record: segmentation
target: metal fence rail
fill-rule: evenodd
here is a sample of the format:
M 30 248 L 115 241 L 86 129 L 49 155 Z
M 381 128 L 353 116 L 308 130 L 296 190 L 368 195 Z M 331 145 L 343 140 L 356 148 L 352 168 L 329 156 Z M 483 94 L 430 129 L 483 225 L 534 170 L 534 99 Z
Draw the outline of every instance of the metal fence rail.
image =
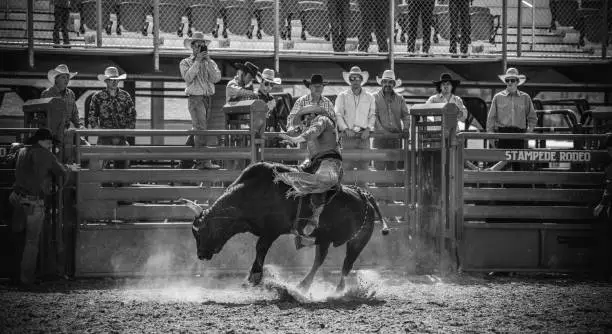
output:
M 246 0 L 72 0 L 68 8 L 61 7 L 48 0 L 30 0 L 19 2 L 7 2 L 0 10 L 0 45 L 26 45 L 29 41 L 35 47 L 62 46 L 112 48 L 156 48 L 156 52 L 183 49 L 183 39 L 201 31 L 212 40 L 211 48 L 232 51 L 329 54 L 344 53 L 359 55 L 376 54 L 389 57 L 406 56 L 440 57 L 445 56 L 472 57 L 500 56 L 503 52 L 512 57 L 607 57 L 612 7 L 604 0 Z M 32 21 L 32 31 L 28 33 L 28 16 Z M 62 33 L 65 27 L 67 34 L 65 38 Z M 26 5 L 31 2 L 31 9 Z

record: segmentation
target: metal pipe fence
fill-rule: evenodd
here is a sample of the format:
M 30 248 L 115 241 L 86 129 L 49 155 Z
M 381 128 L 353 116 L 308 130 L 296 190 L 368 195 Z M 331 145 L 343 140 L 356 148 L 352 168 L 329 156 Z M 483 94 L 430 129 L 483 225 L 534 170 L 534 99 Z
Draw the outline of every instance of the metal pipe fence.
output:
M 17 2 L 7 2 L 0 10 L 5 12 L 0 21 L 0 45 L 29 45 L 33 48 L 56 46 L 79 48 L 155 49 L 155 53 L 184 49 L 183 40 L 200 31 L 212 41 L 211 50 L 246 52 L 272 52 L 276 57 L 280 54 L 344 54 L 360 56 L 373 55 L 388 57 L 391 63 L 397 57 L 501 57 L 505 54 L 510 57 L 573 58 L 606 58 L 611 29 L 610 6 L 603 0 L 308 0 L 72 0 L 69 7 L 62 7 L 48 0 L 27 0 L 22 6 Z

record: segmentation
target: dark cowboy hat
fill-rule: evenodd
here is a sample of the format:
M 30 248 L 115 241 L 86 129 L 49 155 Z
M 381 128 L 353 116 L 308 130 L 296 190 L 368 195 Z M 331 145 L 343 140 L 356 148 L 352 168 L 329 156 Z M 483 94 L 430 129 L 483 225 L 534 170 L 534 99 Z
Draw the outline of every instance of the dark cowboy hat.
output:
M 55 138 L 49 129 L 45 128 L 40 128 L 34 133 L 35 134 L 26 140 L 25 144 L 30 145 L 36 144 L 38 141 L 43 140 L 51 140 L 53 143 L 57 144 L 61 142 Z
M 327 82 L 323 80 L 323 76 L 320 74 L 314 74 L 310 77 L 312 78 L 309 80 L 304 79 L 303 82 L 304 84 L 308 89 L 311 84 L 318 84 L 327 85 Z
M 260 70 L 259 67 L 248 61 L 244 63 L 234 63 L 234 67 L 238 69 L 243 71 L 243 72 L 251 74 L 253 78 L 256 78 Z
M 457 80 L 452 78 L 451 74 L 447 73 L 442 73 L 440 76 L 440 80 L 436 81 L 432 81 L 434 85 L 439 86 L 444 82 L 450 82 L 453 87 L 455 87 L 459 85 L 460 84 L 460 80 Z

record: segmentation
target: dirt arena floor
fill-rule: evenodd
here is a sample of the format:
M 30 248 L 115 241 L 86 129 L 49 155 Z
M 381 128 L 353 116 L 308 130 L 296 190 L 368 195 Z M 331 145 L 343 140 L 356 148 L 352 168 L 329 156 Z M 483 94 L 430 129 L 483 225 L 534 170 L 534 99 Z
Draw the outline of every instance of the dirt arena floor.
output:
M 338 277 L 336 272 L 320 272 L 309 293 L 303 294 L 295 289 L 299 276 L 282 272 L 280 268 L 267 266 L 262 288 L 242 287 L 242 276 L 233 275 L 184 278 L 94 279 L 43 283 L 35 291 L 24 291 L 0 283 L 0 333 L 59 332 L 105 332 L 144 332 L 245 333 L 256 332 L 279 333 L 332 332 L 357 333 L 375 332 L 388 333 L 411 332 L 430 333 L 502 332 L 599 333 L 612 332 L 612 283 L 560 275 L 517 275 L 506 277 L 467 274 L 442 277 L 430 275 L 414 276 L 365 270 L 352 273 L 347 291 L 339 295 L 334 292 Z

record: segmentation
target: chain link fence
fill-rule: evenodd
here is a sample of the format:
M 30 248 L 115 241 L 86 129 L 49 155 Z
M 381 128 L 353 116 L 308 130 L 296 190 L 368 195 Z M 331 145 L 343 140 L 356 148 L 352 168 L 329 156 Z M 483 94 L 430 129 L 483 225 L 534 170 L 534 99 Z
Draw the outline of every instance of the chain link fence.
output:
M 159 27 L 154 26 L 154 0 L 35 0 L 34 13 L 35 45 L 64 44 L 80 47 L 152 48 L 154 31 L 159 28 L 160 48 L 183 49 L 183 39 L 192 36 L 194 32 L 202 32 L 213 41 L 210 49 L 273 52 L 277 30 L 280 52 L 371 54 L 387 55 L 391 48 L 397 56 L 498 56 L 502 53 L 503 17 L 503 0 L 395 0 L 393 11 L 390 10 L 391 0 L 159 0 Z M 600 57 L 612 29 L 612 4 L 607 4 L 607 13 L 603 10 L 605 0 L 507 0 L 507 48 L 509 56 L 563 57 Z M 25 44 L 27 40 L 27 1 L 6 0 L 0 9 L 5 14 L 0 16 L 0 44 Z M 279 8 L 278 30 L 275 24 L 275 1 Z M 68 37 L 63 35 L 65 27 Z

